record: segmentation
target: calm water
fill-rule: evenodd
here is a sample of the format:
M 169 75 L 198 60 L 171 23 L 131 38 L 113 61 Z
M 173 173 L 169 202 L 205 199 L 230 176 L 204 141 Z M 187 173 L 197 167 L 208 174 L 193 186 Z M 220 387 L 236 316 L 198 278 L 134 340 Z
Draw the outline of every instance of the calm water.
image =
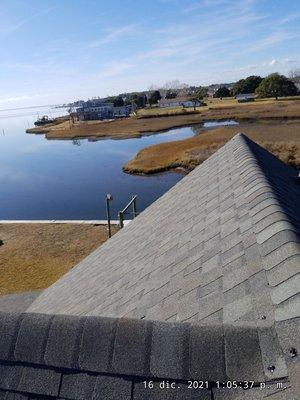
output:
M 106 193 L 112 193 L 114 197 L 112 204 L 112 217 L 117 218 L 117 212 L 126 205 L 132 194 L 138 194 L 138 212 L 143 210 L 182 178 L 182 174 L 171 172 L 148 177 L 128 175 L 122 172 L 122 166 L 140 150 L 145 147 L 153 144 L 186 138 L 194 134 L 191 128 L 174 129 L 168 132 L 144 137 L 139 139 L 90 141 L 86 140 L 74 141 L 48 140 L 42 135 L 25 134 L 25 130 L 28 126 L 32 126 L 37 117 L 37 110 L 40 115 L 49 114 L 49 109 L 41 109 L 0 111 L 0 219 L 105 219 L 105 206 L 104 201 Z M 66 112 L 52 109 L 51 114 L 55 116 Z
M 221 121 L 208 121 L 203 124 L 203 128 L 214 128 L 220 126 L 232 126 L 239 125 L 239 122 L 238 122 L 234 120 L 223 120 Z

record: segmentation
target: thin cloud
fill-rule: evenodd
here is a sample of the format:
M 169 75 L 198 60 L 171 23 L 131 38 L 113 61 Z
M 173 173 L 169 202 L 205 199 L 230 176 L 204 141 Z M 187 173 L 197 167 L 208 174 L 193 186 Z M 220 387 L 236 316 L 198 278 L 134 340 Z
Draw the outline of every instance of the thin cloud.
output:
M 288 58 L 284 58 L 286 59 L 273 59 L 270 61 L 263 63 L 263 66 L 271 66 L 269 67 L 278 66 L 288 66 L 288 65 L 297 63 L 297 60 Z
M 44 98 L 48 97 L 51 95 L 48 93 L 35 93 L 37 94 L 27 95 L 29 94 L 23 95 L 7 95 L 1 96 L 0 101 L 0 103 L 4 103 L 4 104 L 8 102 L 13 102 L 11 103 L 17 102 L 21 100 L 30 100 Z
M 43 15 L 45 15 L 49 13 L 55 9 L 55 7 L 50 7 L 46 9 L 33 14 L 29 17 L 28 18 L 24 18 L 16 22 L 12 23 L 8 25 L 2 24 L 0 26 L 0 34 L 3 35 L 8 35 L 20 30 L 22 27 L 26 25 L 33 20 Z
M 201 9 L 214 7 L 218 6 L 222 6 L 230 4 L 230 0 L 202 0 L 187 7 L 183 9 L 183 12 L 188 13 Z
M 280 20 L 279 23 L 284 24 L 289 23 L 298 19 L 300 19 L 300 12 L 297 13 L 289 14 Z
M 280 31 L 278 31 L 259 40 L 252 44 L 247 50 L 248 51 L 252 51 L 263 50 L 267 48 L 272 47 L 288 40 L 294 39 L 300 35 L 292 32 Z
M 116 41 L 116 40 L 121 38 L 133 36 L 137 34 L 138 33 L 137 26 L 134 24 L 130 24 L 116 29 L 102 38 L 99 39 L 91 42 L 88 46 L 92 48 L 101 46 L 101 45 L 110 43 Z
M 100 72 L 99 71 L 96 75 L 98 79 L 101 78 L 109 78 L 121 75 L 122 74 L 133 66 L 129 63 L 125 62 L 119 62 L 115 61 L 117 62 L 112 62 L 105 65 L 103 67 Z

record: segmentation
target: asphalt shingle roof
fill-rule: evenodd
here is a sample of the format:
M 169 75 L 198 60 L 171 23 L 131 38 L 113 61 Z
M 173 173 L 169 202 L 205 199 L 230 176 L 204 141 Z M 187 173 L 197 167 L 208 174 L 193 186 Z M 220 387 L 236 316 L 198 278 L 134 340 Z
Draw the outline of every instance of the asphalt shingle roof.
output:
M 212 391 L 219 392 L 213 383 L 202 389 L 188 388 L 188 381 L 228 382 L 245 380 L 259 382 L 269 381 L 268 385 L 274 389 L 279 380 L 286 382 L 284 387 L 289 388 L 286 378 L 288 374 L 285 358 L 291 359 L 288 348 L 283 349 L 280 344 L 273 324 L 260 321 L 256 324 L 208 325 L 117 318 L 71 316 L 23 313 L 0 313 L 0 397 L 7 399 L 13 394 L 27 398 L 36 395 L 44 398 L 85 399 L 168 399 L 168 391 L 158 388 L 154 391 L 146 390 L 143 382 L 155 381 L 156 387 L 165 379 L 181 387 L 169 398 L 196 398 L 211 399 Z M 275 369 L 271 374 L 268 367 L 274 365 Z M 271 347 L 268 343 L 269 337 L 273 338 Z M 294 338 L 289 339 L 294 343 Z
M 32 312 L 55 313 L 78 315 L 99 315 L 115 317 L 129 317 L 173 321 L 217 321 L 227 323 L 265 318 L 279 321 L 295 317 L 299 309 L 300 221 L 300 183 L 295 170 L 285 164 L 243 135 L 238 135 L 149 207 L 138 217 L 43 293 L 28 309 Z
M 300 183 L 295 171 L 243 135 L 238 135 L 149 207 L 128 225 L 39 296 L 27 309 L 28 314 L 2 314 L 0 318 L 0 398 L 10 399 L 11 391 L 29 398 L 93 399 L 236 399 L 296 400 L 299 393 L 299 345 Z M 253 380 L 268 383 L 263 391 L 258 388 L 230 390 L 216 387 L 216 381 L 229 381 Z M 173 380 L 182 388 L 174 392 L 159 389 L 157 379 Z M 209 380 L 209 389 L 189 390 L 187 379 Z M 156 381 L 153 389 L 145 388 L 144 379 Z M 283 387 L 275 386 L 278 381 L 283 382 Z

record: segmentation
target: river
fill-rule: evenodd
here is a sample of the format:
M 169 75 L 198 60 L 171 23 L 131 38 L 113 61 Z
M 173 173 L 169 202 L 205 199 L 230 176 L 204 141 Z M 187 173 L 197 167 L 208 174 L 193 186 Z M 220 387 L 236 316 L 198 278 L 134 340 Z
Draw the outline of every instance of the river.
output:
M 32 127 L 38 115 L 48 114 L 54 116 L 66 114 L 66 110 L 43 108 L 37 108 L 0 111 L 0 220 L 39 219 L 105 219 L 105 197 L 107 193 L 113 194 L 112 209 L 112 218 L 116 219 L 118 211 L 125 206 L 133 194 L 138 194 L 137 206 L 139 213 L 184 177 L 181 173 L 171 172 L 150 176 L 136 176 L 123 173 L 122 166 L 133 157 L 140 150 L 147 146 L 159 143 L 186 138 L 195 134 L 191 128 L 174 129 L 166 132 L 135 139 L 89 141 L 85 139 L 76 141 L 68 140 L 48 140 L 42 135 L 25 134 L 26 127 Z

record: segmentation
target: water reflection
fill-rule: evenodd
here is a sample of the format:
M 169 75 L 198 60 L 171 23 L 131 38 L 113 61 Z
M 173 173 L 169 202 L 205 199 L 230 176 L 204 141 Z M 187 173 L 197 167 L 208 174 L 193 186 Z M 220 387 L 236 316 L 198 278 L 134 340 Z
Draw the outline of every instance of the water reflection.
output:
M 232 126 L 239 125 L 239 122 L 238 122 L 234 120 L 221 120 L 219 121 L 208 121 L 203 124 L 203 128 L 212 128 L 222 126 Z
M 123 208 L 132 194 L 138 194 L 138 211 L 141 211 L 159 197 L 182 178 L 182 174 L 171 172 L 149 177 L 128 175 L 122 172 L 122 166 L 144 147 L 159 143 L 186 138 L 193 135 L 193 130 L 189 128 L 176 129 L 160 134 L 125 140 L 46 140 L 43 135 L 25 134 L 24 129 L 28 124 L 32 126 L 38 112 L 48 114 L 45 109 L 39 110 L 34 108 L 31 115 L 22 116 L 23 110 L 19 115 L 12 118 L 4 117 L 0 114 L 0 132 L 6 132 L 0 136 L 0 219 L 101 219 L 105 217 L 104 199 L 107 192 L 115 195 L 112 204 L 112 217 L 116 218 L 118 211 Z M 63 115 L 66 110 L 58 110 Z

